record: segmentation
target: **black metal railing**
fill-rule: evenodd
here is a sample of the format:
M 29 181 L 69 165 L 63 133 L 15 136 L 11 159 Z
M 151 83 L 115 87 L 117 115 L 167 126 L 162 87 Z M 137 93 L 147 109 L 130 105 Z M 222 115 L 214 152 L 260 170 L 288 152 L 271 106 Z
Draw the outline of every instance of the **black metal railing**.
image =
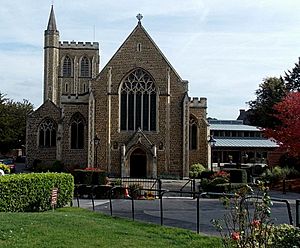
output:
M 190 192 L 194 192 L 190 195 L 194 198 L 195 198 L 195 193 L 194 193 L 196 190 L 196 184 L 195 179 L 188 179 L 188 181 L 181 187 L 179 191 L 180 191 L 180 196 L 182 196 L 182 192 L 184 192 L 184 189 L 188 187 L 189 185 L 190 187 Z
M 120 186 L 114 186 L 114 187 L 102 185 L 89 186 L 85 185 L 76 185 L 75 190 L 75 195 L 77 202 L 78 207 L 80 207 L 79 199 L 82 195 L 83 197 L 91 199 L 93 211 L 95 208 L 96 190 L 100 188 L 105 189 L 109 200 L 110 210 L 111 217 L 113 214 L 113 199 L 119 198 L 123 199 L 127 199 L 131 201 L 131 214 L 132 220 L 135 220 L 135 197 L 131 197 L 135 194 L 134 193 L 139 191 L 139 189 L 130 189 L 127 185 L 126 187 Z M 160 225 L 164 225 L 164 203 L 163 199 L 165 195 L 175 193 L 183 195 L 193 195 L 196 200 L 196 217 L 197 233 L 201 232 L 200 231 L 200 199 L 205 196 L 222 196 L 233 197 L 236 195 L 232 194 L 209 192 L 205 192 L 174 190 L 168 190 L 159 188 L 155 189 L 153 182 L 150 188 L 143 188 L 144 191 L 152 192 L 159 201 L 160 221 Z M 274 198 L 270 198 L 271 201 L 285 203 L 287 210 L 289 222 L 292 226 L 294 223 L 290 203 L 287 199 Z M 296 201 L 296 226 L 300 228 L 300 199 Z M 244 202 L 251 199 L 262 199 L 262 196 L 249 195 L 244 198 Z M 130 191 L 129 195 L 124 194 L 125 190 Z

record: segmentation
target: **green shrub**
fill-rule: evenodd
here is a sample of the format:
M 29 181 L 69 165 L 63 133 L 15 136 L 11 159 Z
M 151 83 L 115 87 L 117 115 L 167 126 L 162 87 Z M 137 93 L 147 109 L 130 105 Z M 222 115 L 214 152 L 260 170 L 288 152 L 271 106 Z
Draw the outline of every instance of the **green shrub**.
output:
M 216 186 L 220 184 L 228 183 L 228 180 L 226 178 L 222 177 L 217 177 L 213 179 L 207 179 L 205 178 L 201 180 L 201 186 L 203 191 L 210 192 L 219 192 L 217 191 L 216 190 Z
M 291 168 L 289 167 L 284 167 L 283 170 L 284 173 L 288 179 L 292 179 L 299 178 L 300 176 L 300 174 L 298 170 L 292 167 Z
M 285 248 L 300 247 L 300 229 L 291 225 L 285 224 L 281 224 L 279 225 L 273 226 L 272 230 L 271 247 L 274 248 Z
M 214 173 L 215 172 L 208 170 L 206 170 L 202 172 L 200 176 L 202 179 L 207 179 L 211 178 Z
M 64 165 L 61 161 L 57 160 L 53 163 L 51 170 L 49 171 L 54 172 L 64 172 Z
M 193 164 L 190 168 L 189 174 L 191 178 L 199 178 L 202 172 L 206 170 L 206 169 L 202 164 L 198 163 L 197 164 Z
M 10 174 L 10 167 L 2 163 L 0 163 L 0 169 L 2 169 L 3 170 L 5 174 Z
M 215 192 L 224 193 L 222 192 L 229 193 L 234 193 L 238 191 L 242 188 L 246 186 L 248 184 L 242 183 L 222 183 L 224 184 L 219 184 L 215 186 Z
M 50 199 L 51 201 L 51 192 L 53 188 L 58 188 L 59 190 L 58 194 L 57 207 L 62 207 L 71 202 L 73 197 L 74 183 L 73 175 L 62 173 L 32 173 L 30 174 L 16 174 L 0 177 L 0 211 L 11 212 L 36 211 L 43 211 L 51 209 Z
M 57 160 L 53 162 L 53 164 L 46 164 L 39 160 L 36 160 L 34 163 L 33 167 L 30 169 L 34 172 L 39 172 L 37 173 L 46 172 L 65 172 L 64 164 L 60 161 Z
M 230 170 L 225 170 L 230 173 L 230 182 L 233 183 L 247 183 L 247 174 L 246 170 L 242 169 L 228 169 Z
M 299 171 L 298 171 L 294 168 L 285 167 L 283 168 L 277 166 L 272 169 L 273 170 L 267 169 L 263 174 L 261 179 L 272 184 L 272 183 L 276 183 L 285 178 L 290 179 L 298 178 L 299 176 Z
M 78 169 L 74 170 L 74 172 L 73 172 L 75 184 L 79 184 L 96 185 L 105 185 L 107 182 L 107 178 L 106 180 L 107 175 L 105 171 L 102 171 L 98 169 L 91 168 L 91 169 L 82 170 Z

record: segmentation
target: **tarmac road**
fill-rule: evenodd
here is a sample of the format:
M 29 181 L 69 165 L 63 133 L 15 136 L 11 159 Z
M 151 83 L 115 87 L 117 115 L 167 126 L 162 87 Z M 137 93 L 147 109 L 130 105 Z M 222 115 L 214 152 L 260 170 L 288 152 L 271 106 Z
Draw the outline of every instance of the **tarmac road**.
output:
M 197 229 L 197 201 L 194 199 L 186 197 L 165 197 L 163 200 L 163 224 L 167 226 L 179 227 L 196 231 Z M 222 219 L 226 211 L 221 202 L 217 199 L 200 198 L 200 232 L 210 235 L 219 235 L 211 223 L 211 219 Z M 134 200 L 135 215 L 134 216 L 136 220 L 153 223 L 160 225 L 161 220 L 160 217 L 160 202 L 158 198 L 154 200 Z M 113 215 L 116 216 L 132 219 L 132 213 L 131 211 L 132 207 L 130 199 L 112 199 Z M 271 217 L 274 223 L 289 223 L 288 214 L 286 204 L 282 203 L 273 202 Z M 283 195 L 279 193 L 273 193 L 273 197 L 288 198 L 291 205 L 293 219 L 295 223 L 295 201 L 298 197 L 298 194 L 294 194 L 290 193 L 286 195 Z M 110 215 L 109 200 L 96 200 L 95 206 L 96 204 L 95 210 Z M 89 200 L 80 200 L 81 207 L 92 209 Z M 74 202 L 75 207 L 78 204 Z

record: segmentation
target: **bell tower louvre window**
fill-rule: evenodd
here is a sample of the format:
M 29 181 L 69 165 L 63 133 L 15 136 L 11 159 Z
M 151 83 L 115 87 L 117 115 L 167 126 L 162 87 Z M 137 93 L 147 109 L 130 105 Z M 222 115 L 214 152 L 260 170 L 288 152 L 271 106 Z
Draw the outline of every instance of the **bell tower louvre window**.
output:
M 88 58 L 87 57 L 83 57 L 81 60 L 80 67 L 80 76 L 83 77 L 90 77 L 90 62 Z
M 123 131 L 134 131 L 140 128 L 145 131 L 156 131 L 157 113 L 157 90 L 154 81 L 152 77 L 149 73 L 142 69 L 138 68 L 131 72 L 123 81 L 121 85 L 120 94 L 120 129 Z

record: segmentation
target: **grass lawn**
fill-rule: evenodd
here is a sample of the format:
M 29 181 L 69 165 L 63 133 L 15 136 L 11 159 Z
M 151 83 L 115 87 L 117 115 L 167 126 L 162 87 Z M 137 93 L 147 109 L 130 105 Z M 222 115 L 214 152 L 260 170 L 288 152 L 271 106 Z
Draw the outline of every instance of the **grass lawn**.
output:
M 8 247 L 11 248 L 18 247 L 27 248 L 40 247 L 56 247 L 54 248 L 65 247 L 71 248 L 76 247 L 123 247 L 137 247 L 141 248 L 148 247 L 197 247 L 214 248 L 221 247 L 221 243 L 220 239 L 214 237 L 202 236 L 188 230 L 163 227 L 151 224 L 147 224 L 108 216 L 98 213 L 78 208 L 64 208 L 59 210 L 39 213 L 0 213 L 0 248 Z

